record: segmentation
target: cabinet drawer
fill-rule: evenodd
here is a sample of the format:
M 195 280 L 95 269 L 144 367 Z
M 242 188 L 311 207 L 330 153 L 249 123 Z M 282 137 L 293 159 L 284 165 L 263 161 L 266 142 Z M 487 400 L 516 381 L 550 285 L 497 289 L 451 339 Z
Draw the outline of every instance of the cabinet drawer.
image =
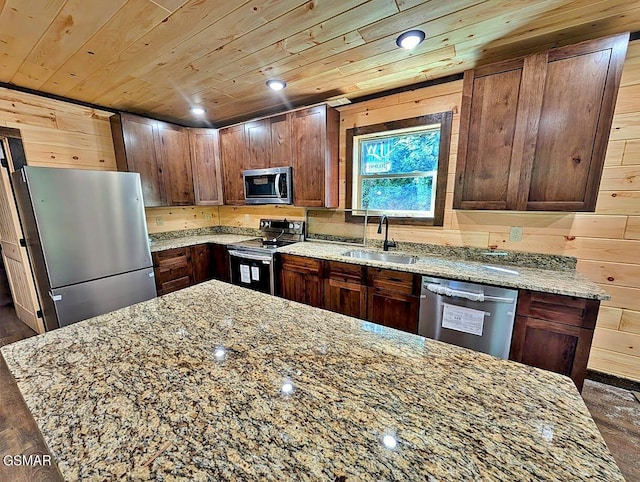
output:
M 314 274 L 320 276 L 322 275 L 322 262 L 321 260 L 292 255 L 282 255 L 281 257 L 282 269 L 294 271 L 306 274 Z
M 329 261 L 325 263 L 326 276 L 332 280 L 355 283 L 361 284 L 365 278 L 364 273 L 366 269 L 364 266 L 347 263 Z
M 181 264 L 183 265 L 162 266 L 158 268 L 154 268 L 156 280 L 158 286 L 168 281 L 174 280 L 185 277 L 189 279 L 192 277 L 192 268 L 190 264 Z
M 368 281 L 368 286 L 377 290 L 401 293 L 411 295 L 416 294 L 417 289 L 416 284 L 414 281 L 415 275 L 411 273 L 400 272 L 396 271 L 370 267 L 367 269 Z
M 517 315 L 532 317 L 543 320 L 548 320 L 584 328 L 594 329 L 598 312 L 599 305 L 599 301 L 547 293 L 533 292 L 522 290 L 519 293 L 519 298 L 517 308 Z
M 154 267 L 184 264 L 190 263 L 191 255 L 191 247 L 185 247 L 183 248 L 177 248 L 153 253 Z
M 191 280 L 189 276 L 185 276 L 180 278 L 175 279 L 161 283 L 158 291 L 158 295 L 162 295 L 185 288 L 189 287 L 191 284 Z

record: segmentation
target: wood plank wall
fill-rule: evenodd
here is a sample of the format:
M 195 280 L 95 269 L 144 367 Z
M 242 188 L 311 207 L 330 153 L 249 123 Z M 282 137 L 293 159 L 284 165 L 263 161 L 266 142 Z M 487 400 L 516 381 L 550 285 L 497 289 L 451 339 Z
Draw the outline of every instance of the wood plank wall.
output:
M 21 92 L 0 88 L 0 125 L 20 129 L 28 165 L 106 170 L 116 170 L 115 158 L 109 120 L 111 113 Z
M 593 369 L 640 381 L 640 186 L 640 42 L 632 42 L 628 50 L 596 213 L 588 214 L 517 213 L 452 211 L 452 191 L 455 168 L 462 82 L 455 82 L 341 107 L 341 168 L 340 172 L 341 206 L 344 206 L 345 187 L 344 140 L 346 128 L 447 110 L 455 111 L 446 203 L 445 223 L 443 227 L 391 226 L 391 235 L 397 239 L 444 244 L 484 247 L 496 245 L 501 248 L 572 255 L 579 259 L 578 269 L 609 292 L 613 298 L 601 307 L 589 365 Z M 0 88 L 0 125 L 21 129 L 29 165 L 115 170 L 115 159 L 108 121 L 109 113 L 33 95 Z M 149 233 L 218 225 L 256 228 L 258 219 L 264 217 L 304 218 L 304 209 L 287 207 L 184 207 L 147 209 Z M 509 231 L 512 226 L 523 227 L 522 242 L 509 242 Z M 370 227 L 369 237 L 375 237 L 375 227 Z
M 94 109 L 0 87 L 0 125 L 20 129 L 28 164 L 36 166 L 106 170 L 117 170 L 109 120 L 111 112 Z M 197 207 L 151 208 L 146 211 L 148 228 L 150 233 L 189 229 L 219 225 L 218 207 Z
M 453 179 L 456 165 L 462 81 L 422 89 L 341 107 L 340 172 L 340 205 L 344 207 L 345 187 L 345 129 L 447 110 L 454 110 L 454 118 L 444 227 L 391 226 L 389 234 L 398 240 L 482 247 L 496 246 L 503 249 L 568 255 L 578 257 L 578 270 L 605 289 L 613 299 L 603 303 L 600 311 L 588 368 L 640 381 L 640 42 L 632 42 L 629 47 L 617 103 L 604 172 L 595 213 L 537 213 L 486 211 L 452 211 Z M 522 241 L 509 241 L 510 227 L 523 227 Z M 368 237 L 376 237 L 375 226 L 370 226 Z

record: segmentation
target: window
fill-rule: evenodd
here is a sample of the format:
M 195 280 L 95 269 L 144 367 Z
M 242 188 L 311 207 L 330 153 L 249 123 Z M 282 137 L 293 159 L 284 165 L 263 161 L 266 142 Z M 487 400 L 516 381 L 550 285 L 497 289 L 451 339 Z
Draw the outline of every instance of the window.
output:
M 446 112 L 386 123 L 361 127 L 347 130 L 347 207 L 354 209 L 365 209 L 379 211 L 394 219 L 425 224 L 442 225 L 444 214 L 444 205 L 452 113 Z

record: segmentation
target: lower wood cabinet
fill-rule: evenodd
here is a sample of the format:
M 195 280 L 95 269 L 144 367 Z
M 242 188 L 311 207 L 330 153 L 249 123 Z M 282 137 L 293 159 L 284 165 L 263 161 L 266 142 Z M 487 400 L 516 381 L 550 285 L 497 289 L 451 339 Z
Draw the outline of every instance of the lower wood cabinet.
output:
M 163 295 L 173 291 L 187 287 L 193 284 L 193 272 L 191 258 L 191 247 L 184 247 L 152 253 L 156 286 L 158 295 Z
M 319 260 L 292 255 L 281 255 L 280 264 L 280 279 L 279 294 L 284 298 L 367 320 L 390 327 L 413 333 L 417 333 L 419 303 L 417 275 L 401 272 L 346 263 Z
M 367 301 L 366 268 L 363 266 L 337 262 L 326 262 L 325 267 L 324 294 L 324 308 L 328 310 L 338 312 L 346 315 L 365 319 L 367 316 Z
M 280 283 L 280 293 L 283 298 L 317 307 L 323 308 L 322 261 L 315 259 L 289 255 L 281 255 Z
M 157 292 L 159 296 L 212 279 L 217 279 L 228 282 L 230 278 L 227 248 L 223 245 L 211 244 L 202 244 L 172 249 L 152 253 Z
M 225 245 L 215 244 L 209 244 L 210 268 L 210 274 L 211 278 L 227 282 L 231 282 L 230 271 L 229 256 L 227 248 Z
M 194 284 L 200 283 L 208 280 L 212 278 L 212 266 L 210 252 L 210 246 L 206 244 L 191 246 L 192 259 L 193 277 Z
M 417 333 L 419 306 L 420 299 L 417 295 L 416 276 L 415 274 L 377 268 L 367 268 L 368 286 L 367 319 L 383 325 L 412 333 Z
M 578 389 L 582 389 L 599 307 L 599 301 L 580 298 L 521 290 L 519 294 L 514 330 L 510 355 L 510 359 L 532 366 L 545 369 L 571 377 Z
M 419 294 L 421 277 L 415 274 L 340 262 L 326 261 L 292 255 L 280 255 L 279 293 L 282 297 L 412 333 L 417 333 L 420 299 Z M 520 290 L 510 354 L 509 359 L 569 376 L 580 390 L 582 389 L 600 301 L 560 295 Z

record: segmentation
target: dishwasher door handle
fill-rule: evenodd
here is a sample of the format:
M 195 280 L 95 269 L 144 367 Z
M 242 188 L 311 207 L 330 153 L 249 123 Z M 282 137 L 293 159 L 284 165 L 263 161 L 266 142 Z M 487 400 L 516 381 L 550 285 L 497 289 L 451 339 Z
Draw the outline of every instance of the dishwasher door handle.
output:
M 457 297 L 467 299 L 476 302 L 483 302 L 487 301 L 492 302 L 513 303 L 515 299 L 502 297 L 487 296 L 482 293 L 476 293 L 453 289 L 448 287 L 433 283 L 424 284 L 425 289 L 436 294 L 449 297 Z

